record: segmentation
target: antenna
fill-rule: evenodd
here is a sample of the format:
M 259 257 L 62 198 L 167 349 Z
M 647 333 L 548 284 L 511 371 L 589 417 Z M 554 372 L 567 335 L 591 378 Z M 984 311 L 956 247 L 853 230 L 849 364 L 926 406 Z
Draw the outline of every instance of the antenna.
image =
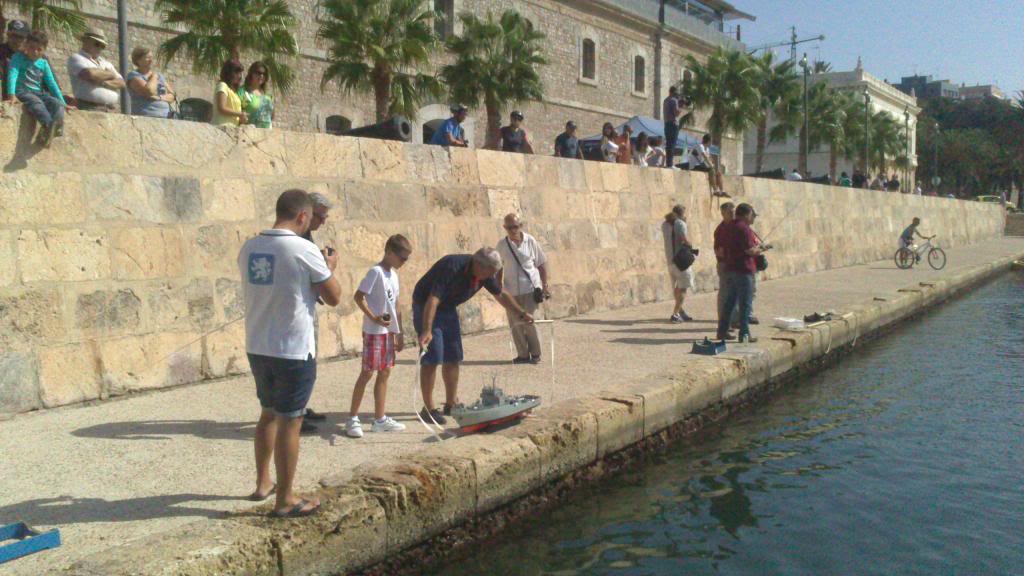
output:
M 757 46 L 747 52 L 752 55 L 758 51 L 763 50 L 786 46 L 790 46 L 790 60 L 796 62 L 797 45 L 809 42 L 815 42 L 824 41 L 826 38 L 824 34 L 806 38 L 798 38 L 794 25 L 791 29 L 790 41 L 786 41 L 770 43 Z

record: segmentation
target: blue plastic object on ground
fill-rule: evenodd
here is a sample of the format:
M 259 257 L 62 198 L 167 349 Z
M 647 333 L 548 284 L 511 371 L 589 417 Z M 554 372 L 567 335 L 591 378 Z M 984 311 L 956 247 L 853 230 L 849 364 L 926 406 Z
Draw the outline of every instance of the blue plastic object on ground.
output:
M 61 543 L 59 530 L 55 529 L 45 532 L 40 532 L 31 528 L 21 521 L 17 523 L 0 526 L 0 564 L 43 550 L 59 547 Z M 3 544 L 9 540 L 15 540 L 14 542 Z
M 723 353 L 726 351 L 726 344 L 724 340 L 716 341 L 712 341 L 705 337 L 703 341 L 693 342 L 691 353 L 705 355 L 715 355 Z

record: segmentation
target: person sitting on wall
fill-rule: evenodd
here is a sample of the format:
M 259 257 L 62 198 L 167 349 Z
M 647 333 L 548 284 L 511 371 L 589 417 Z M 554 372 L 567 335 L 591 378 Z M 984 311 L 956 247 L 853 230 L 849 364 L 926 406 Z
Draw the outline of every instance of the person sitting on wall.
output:
M 437 366 L 441 365 L 445 391 L 444 414 L 448 414 L 457 401 L 459 366 L 463 359 L 463 351 L 457 307 L 472 298 L 481 288 L 485 289 L 520 322 L 533 323 L 533 318 L 518 303 L 514 297 L 502 288 L 497 276 L 503 267 L 501 257 L 493 248 L 485 247 L 472 254 L 455 254 L 442 257 L 418 280 L 413 293 L 413 319 L 420 350 L 425 352 L 421 358 L 420 381 L 424 404 L 421 415 L 424 420 L 443 424 L 447 422 L 441 411 L 436 409 L 433 400 L 433 391 L 436 378 Z
M 847 172 L 843 171 L 837 183 L 840 187 L 848 187 L 852 186 L 852 182 L 847 173 Z
M 8 66 L 11 59 L 18 53 L 19 53 L 24 42 L 30 33 L 30 29 L 27 23 L 21 20 L 12 20 L 7 24 L 6 35 L 6 42 L 0 45 L 0 99 L 7 100 L 14 97 L 14 93 L 8 93 L 7 88 L 7 82 Z
M 48 38 L 45 33 L 36 31 L 30 34 L 23 44 L 20 51 L 9 61 L 6 82 L 8 93 L 15 95 L 31 116 L 35 118 L 42 128 L 39 135 L 39 143 L 44 146 L 48 145 L 52 138 L 62 134 L 66 104 L 48 62 L 44 57 L 44 51 L 48 44 Z
M 886 190 L 890 192 L 901 192 L 901 183 L 896 174 L 893 174 L 890 180 L 886 184 Z
M 518 111 L 513 111 L 510 116 L 510 124 L 500 128 L 499 139 L 500 137 L 500 149 L 505 152 L 509 152 L 533 154 L 533 147 L 528 134 L 522 124 L 524 120 L 524 115 Z
M 866 187 L 867 183 L 867 177 L 858 169 L 854 169 L 852 180 L 852 187 L 860 189 Z
M 125 88 L 125 82 L 113 64 L 101 56 L 102 51 L 106 49 L 108 42 L 102 30 L 95 29 L 86 32 L 81 38 L 81 50 L 70 56 L 67 66 L 78 109 L 111 112 L 118 111 L 121 90 Z
M 565 158 L 583 159 L 583 155 L 582 148 L 576 135 L 577 125 L 572 121 L 568 121 L 565 126 L 565 131 L 556 137 L 554 146 L 555 150 L 555 156 Z
M 166 80 L 164 76 L 153 68 L 154 57 L 151 50 L 144 47 L 138 47 L 132 50 L 131 59 L 137 69 L 127 74 L 127 83 L 132 115 L 159 118 L 171 118 L 171 105 L 175 100 L 175 95 L 171 86 Z
M 714 162 L 710 153 L 710 148 L 712 139 L 710 134 L 705 134 L 702 139 L 701 143 L 693 147 L 690 154 L 690 170 L 696 171 L 707 172 L 713 195 L 721 197 L 730 197 L 724 191 L 723 181 L 721 172 L 715 168 Z
M 883 180 L 883 176 L 880 172 L 871 182 L 870 187 L 871 190 L 885 190 L 885 181 Z
M 786 181 L 802 181 L 804 178 L 795 167 L 786 177 Z
M 468 110 L 463 104 L 455 104 L 450 107 L 452 117 L 444 122 L 433 135 L 429 143 L 433 145 L 463 147 L 467 147 L 468 145 L 462 124 L 466 119 L 468 115 Z
M 654 167 L 665 167 L 667 153 L 663 145 L 664 139 L 660 136 L 655 136 L 649 140 L 650 144 L 646 159 L 647 166 Z

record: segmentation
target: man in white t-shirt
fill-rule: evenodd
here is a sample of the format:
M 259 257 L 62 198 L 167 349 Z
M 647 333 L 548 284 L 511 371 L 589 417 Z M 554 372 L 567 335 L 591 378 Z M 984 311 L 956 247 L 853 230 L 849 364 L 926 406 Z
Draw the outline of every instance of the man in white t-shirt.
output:
M 308 192 L 293 189 L 283 192 L 277 200 L 275 225 L 244 243 L 238 257 L 245 307 L 246 349 L 262 411 L 256 428 L 255 447 L 257 486 L 249 499 L 261 501 L 276 493 L 276 504 L 271 515 L 277 517 L 295 517 L 312 515 L 319 509 L 319 501 L 296 498 L 293 490 L 302 418 L 316 379 L 316 351 L 313 322 L 318 297 L 331 307 L 339 304 L 341 288 L 333 273 L 337 263 L 337 254 L 329 247 L 322 252 L 312 243 L 301 237 L 308 229 L 312 216 L 312 205 Z M 276 468 L 277 485 L 271 479 L 270 462 L 273 456 Z
M 547 260 L 543 250 L 535 238 L 523 231 L 523 224 L 518 215 L 511 213 L 505 216 L 503 226 L 508 235 L 497 243 L 496 248 L 502 259 L 502 282 L 504 290 L 514 297 L 519 306 L 529 314 L 533 314 L 539 305 L 538 299 L 549 297 L 548 288 Z M 517 353 L 514 364 L 538 364 L 541 359 L 541 345 L 535 324 L 521 321 L 518 314 L 512 310 L 507 310 L 509 324 Z
M 793 169 L 786 177 L 786 181 L 802 181 L 803 178 L 797 169 Z
M 377 376 L 374 387 L 374 419 L 371 430 L 377 432 L 404 431 L 405 426 L 386 415 L 385 410 L 387 384 L 390 372 L 395 363 L 396 353 L 404 349 L 404 337 L 401 331 L 402 316 L 396 307 L 400 292 L 398 271 L 410 257 L 412 246 L 408 239 L 398 233 L 388 238 L 385 244 L 385 253 L 380 263 L 372 267 L 361 282 L 354 296 L 355 303 L 364 314 L 363 333 L 362 369 L 357 379 L 351 400 L 350 417 L 346 425 L 346 432 L 349 437 L 361 438 L 363 434 L 359 411 L 366 385 L 376 372 Z
M 68 62 L 68 70 L 74 95 L 79 109 L 113 112 L 117 112 L 120 99 L 120 91 L 125 88 L 125 82 L 113 64 L 99 55 L 108 46 L 105 34 L 100 30 L 90 30 L 81 37 L 82 44 L 80 51 L 70 56 Z

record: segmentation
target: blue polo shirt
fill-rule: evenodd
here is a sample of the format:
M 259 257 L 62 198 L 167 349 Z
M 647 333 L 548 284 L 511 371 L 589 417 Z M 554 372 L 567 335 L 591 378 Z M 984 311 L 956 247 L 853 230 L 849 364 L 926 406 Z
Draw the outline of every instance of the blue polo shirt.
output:
M 433 135 L 429 144 L 437 145 L 448 146 L 449 142 L 447 135 L 450 134 L 456 139 L 465 141 L 463 126 L 453 118 L 448 118 L 437 130 Z
M 502 289 L 495 276 L 482 281 L 476 281 L 470 271 L 472 256 L 468 254 L 447 255 L 438 260 L 416 284 L 413 294 L 413 304 L 423 306 L 431 295 L 440 298 L 439 310 L 452 310 L 473 297 L 482 287 L 495 296 L 501 294 Z

